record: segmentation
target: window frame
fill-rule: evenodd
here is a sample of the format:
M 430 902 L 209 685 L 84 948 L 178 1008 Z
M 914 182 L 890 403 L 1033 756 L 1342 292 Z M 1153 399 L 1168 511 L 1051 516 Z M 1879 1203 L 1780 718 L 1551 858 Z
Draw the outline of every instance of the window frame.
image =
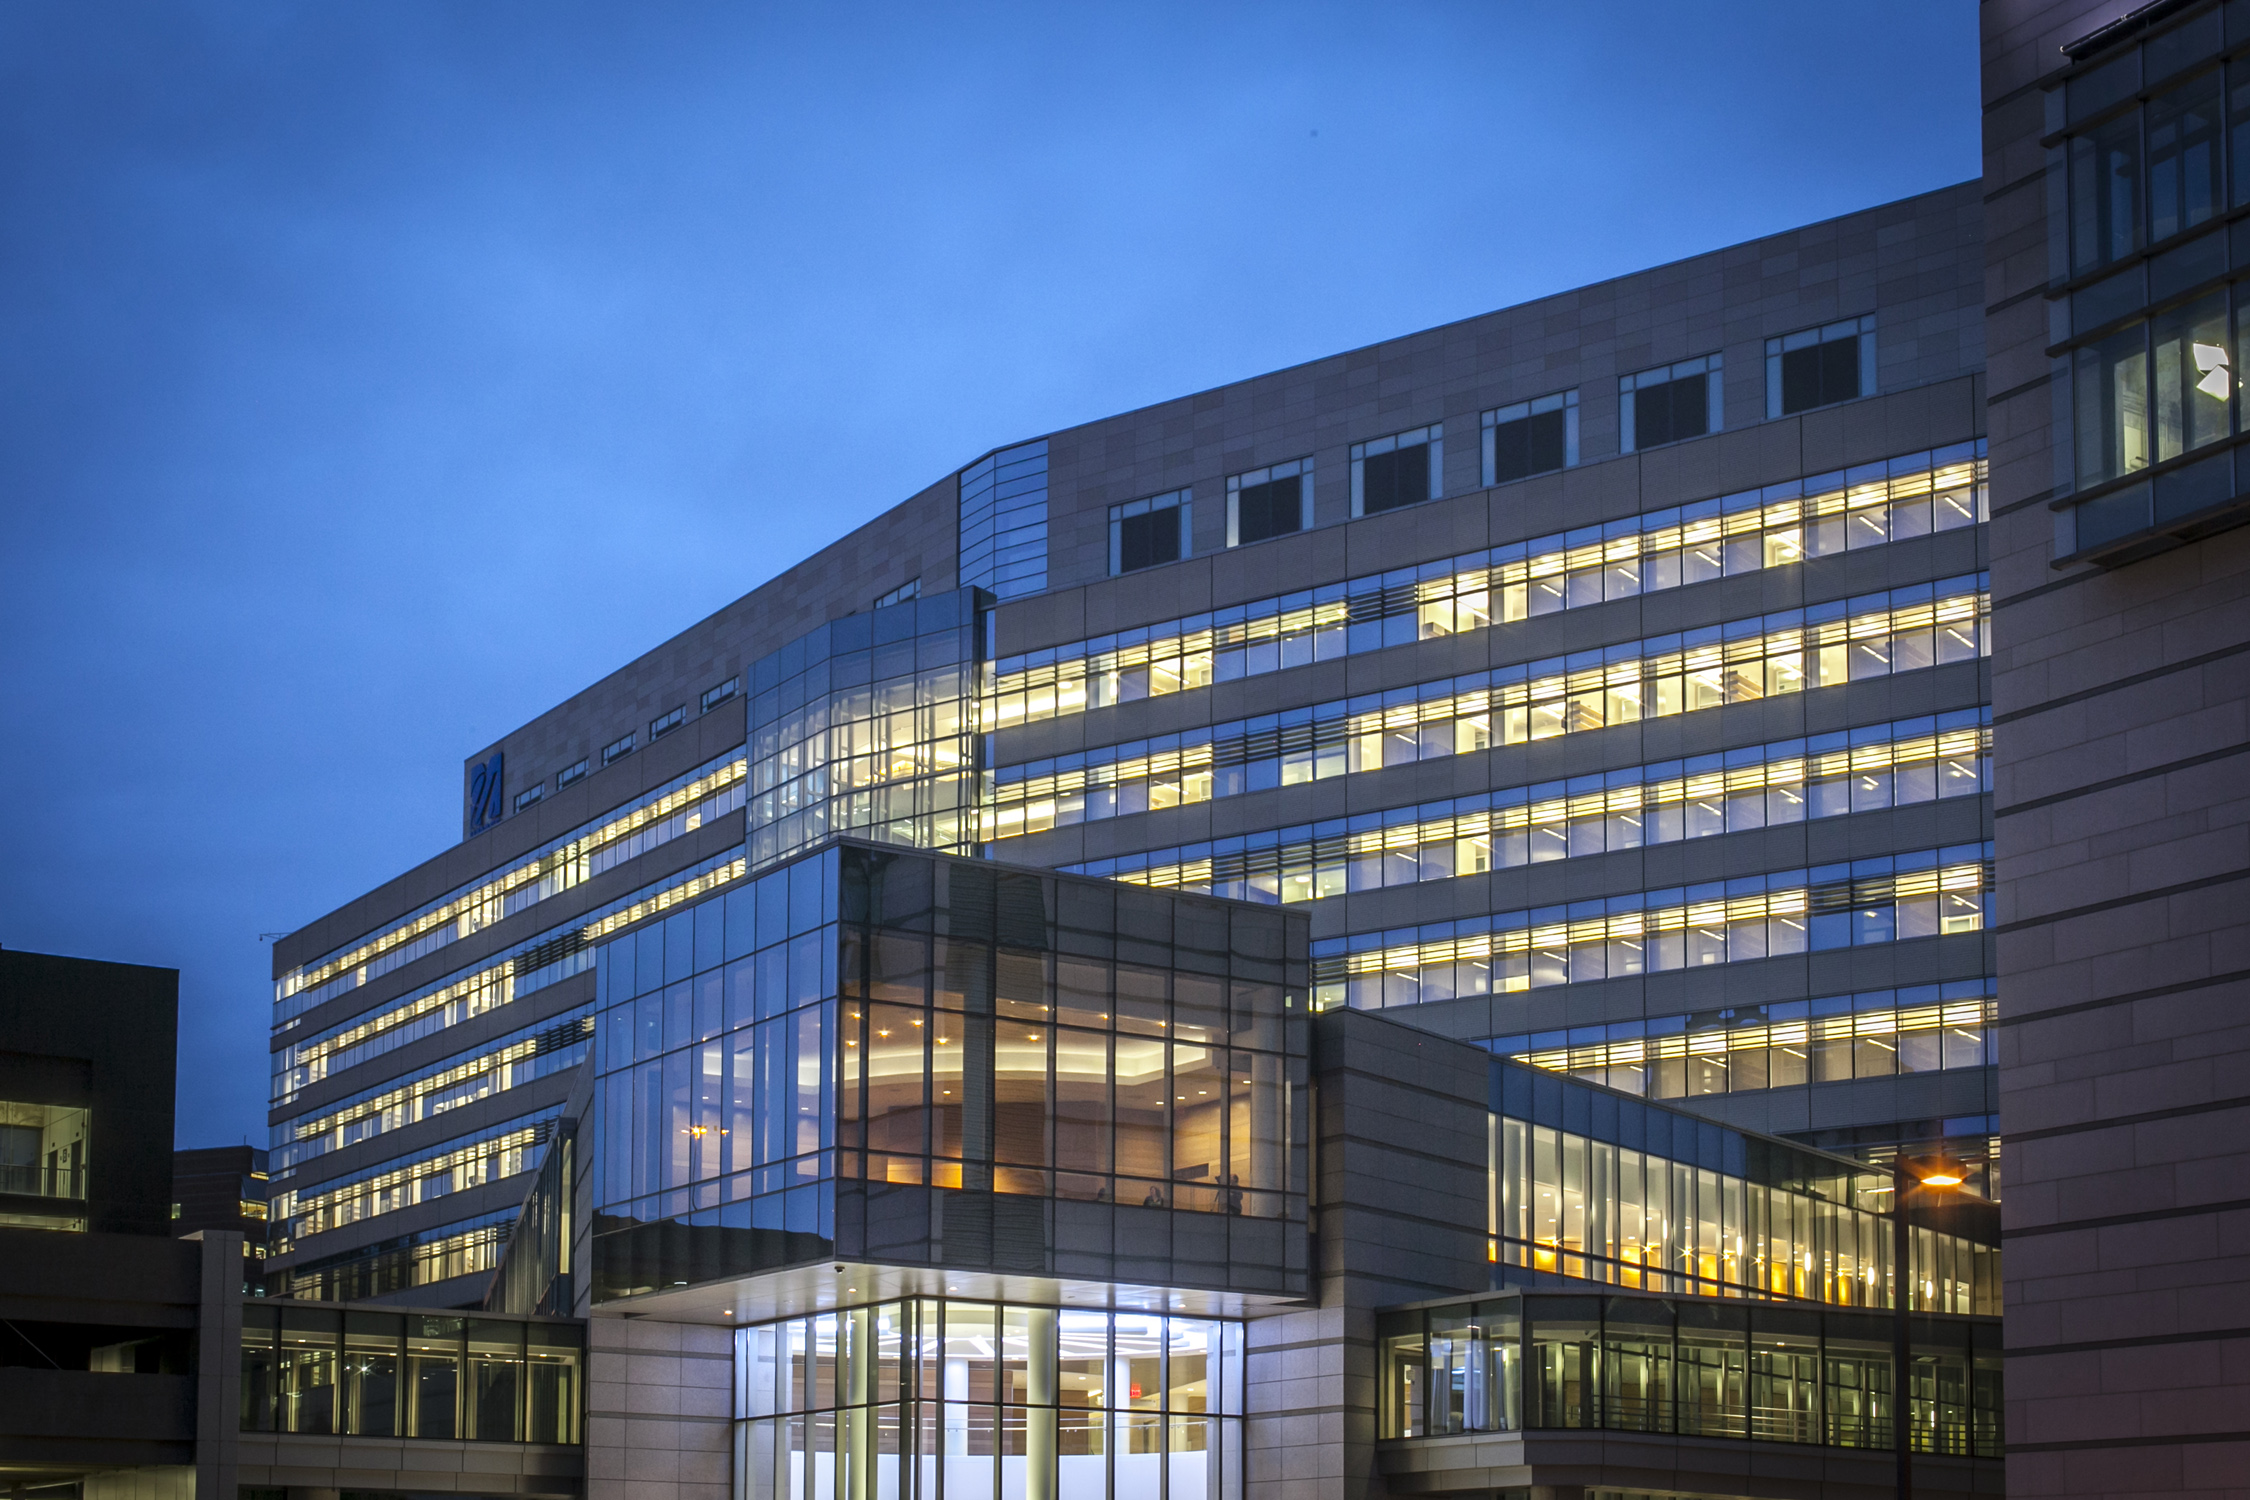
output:
M 1443 469 L 1443 421 L 1352 444 L 1349 449 L 1350 475 L 1350 513 L 1353 520 L 1367 517 L 1364 501 L 1364 464 L 1366 459 L 1412 446 L 1426 445 L 1428 449 L 1428 495 L 1372 514 L 1387 514 L 1441 498 L 1444 494 Z
M 1872 313 L 1855 318 L 1844 319 L 1766 339 L 1765 344 L 1767 420 L 1775 420 L 1878 395 L 1876 379 L 1876 317 Z M 1857 352 L 1857 392 L 1852 396 L 1823 401 L 1793 409 L 1784 409 L 1783 359 L 1786 354 L 1849 338 L 1860 340 Z
M 891 590 L 873 600 L 870 609 L 880 609 L 919 598 L 919 574 Z
M 604 747 L 601 752 L 602 764 L 604 768 L 631 754 L 636 747 L 636 734 L 629 731 L 626 735 Z
M 1634 453 L 1723 432 L 1724 351 L 1716 352 L 1634 372 L 1619 377 L 1619 433 L 1621 454 Z M 1707 426 L 1703 432 L 1668 439 L 1653 445 L 1636 442 L 1636 398 L 1638 391 L 1698 376 L 1706 376 Z
M 737 674 L 703 693 L 699 700 L 699 714 L 706 714 L 739 694 L 741 677 Z
M 653 743 L 665 735 L 683 726 L 686 721 L 686 706 L 681 704 L 650 721 L 648 730 L 649 742 Z
M 1192 489 L 1182 488 L 1108 507 L 1109 576 L 1118 577 L 1185 560 L 1192 555 Z M 1178 513 L 1178 551 L 1174 557 L 1128 569 L 1122 567 L 1122 528 L 1125 521 L 1165 509 L 1176 509 Z
M 1488 410 L 1480 414 L 1482 462 L 1481 473 L 1482 487 L 1490 488 L 1576 467 L 1579 462 L 1579 390 L 1571 388 Z M 1564 415 L 1564 463 L 1558 468 L 1532 470 L 1521 476 L 1503 480 L 1497 477 L 1497 431 L 1499 427 L 1549 414 L 1560 410 Z
M 518 793 L 513 803 L 513 812 L 520 813 L 543 800 L 547 789 L 546 783 L 541 781 Z
M 556 775 L 556 787 L 558 791 L 586 777 L 589 773 L 589 759 L 582 758 L 571 766 L 565 768 Z
M 1310 456 L 1230 476 L 1227 480 L 1226 545 L 1230 549 L 1241 545 L 1252 545 L 1311 530 L 1313 522 L 1313 485 L 1315 460 Z M 1239 505 L 1240 493 L 1243 489 L 1290 477 L 1300 477 L 1300 522 L 1293 531 L 1281 532 L 1249 542 L 1240 542 Z

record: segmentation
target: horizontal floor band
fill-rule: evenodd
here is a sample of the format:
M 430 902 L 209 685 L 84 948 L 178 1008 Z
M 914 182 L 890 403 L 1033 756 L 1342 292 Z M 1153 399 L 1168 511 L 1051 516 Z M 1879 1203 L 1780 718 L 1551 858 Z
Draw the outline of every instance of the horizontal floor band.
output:
M 2109 570 L 2089 565 L 2078 571 L 1994 601 L 1993 609 L 1996 616 L 2003 609 L 2021 605 L 2051 593 L 2070 588 L 2107 576 Z
M 2098 1009 L 2131 1004 L 2236 982 L 2250 980 L 2250 970 L 2237 970 L 2173 984 L 2084 1001 L 2016 1016 L 2002 1016 L 1998 1023 L 2002 1027 L 2032 1024 Z
M 2250 741 L 2137 771 L 1993 810 L 1995 818 L 2011 816 L 2209 763 L 2250 752 Z
M 2169 1209 L 2153 1210 L 2107 1217 L 2061 1221 L 2049 1224 L 2003 1229 L 2002 1239 L 2008 1241 L 2060 1233 L 2078 1232 L 2250 1210 L 2250 1198 L 2185 1206 Z
M 730 1426 L 736 1419 L 730 1416 L 712 1416 L 640 1411 L 609 1411 L 589 1409 L 586 1415 L 589 1421 L 600 1419 L 629 1421 L 641 1423 L 656 1422 L 672 1422 L 703 1425 Z
M 2221 1433 L 2197 1433 L 2144 1437 L 2124 1437 L 2038 1443 L 2008 1443 L 2004 1450 L 2009 1455 L 2048 1452 L 2095 1451 L 2107 1449 L 2167 1447 L 2219 1443 L 2250 1443 L 2250 1432 L 2225 1432 Z
M 2006 1140 L 2015 1143 L 2127 1127 L 2169 1119 L 2250 1107 L 2250 1097 L 2234 1097 L 2125 1116 L 2100 1118 L 2029 1131 L 2007 1131 Z
M 2204 889 L 2250 878 L 2250 866 L 2240 869 L 2152 890 L 2124 895 L 2108 900 L 2021 919 L 1994 927 L 1990 930 L 1997 935 L 2070 921 L 2133 905 L 2163 900 Z
M 2155 1347 L 2164 1345 L 2250 1339 L 2250 1328 L 2186 1331 L 2167 1334 L 2051 1345 L 2007 1348 L 2003 1352 L 2007 1358 L 2034 1358 L 2132 1348 Z
M 2241 643 L 2129 676 L 2111 682 L 1995 716 L 1992 722 L 1997 725 L 2044 713 L 2102 696 L 2133 686 L 2230 658 L 2250 650 L 2250 640 Z M 2025 593 L 1994 604 L 1995 611 L 2030 595 Z M 2092 573 L 2084 576 L 2107 576 L 2100 573 Z

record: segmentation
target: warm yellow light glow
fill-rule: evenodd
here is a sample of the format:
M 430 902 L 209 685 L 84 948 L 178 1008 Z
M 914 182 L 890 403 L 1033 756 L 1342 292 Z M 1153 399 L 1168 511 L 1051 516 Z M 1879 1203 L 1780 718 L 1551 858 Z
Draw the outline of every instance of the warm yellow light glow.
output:
M 1963 1176 L 1948 1169 L 1942 1169 L 1920 1178 L 1922 1185 L 1930 1187 L 1952 1187 L 1959 1186 L 1966 1180 Z

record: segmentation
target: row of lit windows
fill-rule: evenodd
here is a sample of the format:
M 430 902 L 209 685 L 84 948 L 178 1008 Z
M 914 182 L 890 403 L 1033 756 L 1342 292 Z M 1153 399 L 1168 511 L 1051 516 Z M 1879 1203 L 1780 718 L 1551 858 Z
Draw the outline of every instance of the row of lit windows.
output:
M 1711 1170 L 1595 1139 L 1494 1114 L 1491 1121 L 1489 1208 L 1493 1258 L 1503 1263 L 1646 1291 L 1719 1295 L 1753 1293 L 1864 1307 L 1893 1306 L 1892 1226 L 1888 1214 Z M 1909 1305 L 1927 1312 L 1999 1313 L 1998 1252 L 1958 1236 L 1925 1231 Z
M 739 852 L 728 852 L 654 882 L 567 925 L 522 940 L 472 972 L 447 976 L 378 1010 L 278 1050 L 273 1055 L 273 1103 L 287 1104 L 307 1085 L 500 1006 L 592 965 L 592 944 L 616 930 L 702 896 L 745 873 L 746 865 Z
M 316 1264 L 276 1274 L 287 1285 L 274 1287 L 273 1295 L 317 1301 L 352 1301 L 376 1297 L 495 1269 L 503 1258 L 518 1212 L 512 1208 L 407 1234 L 403 1246 L 393 1239 L 344 1257 L 324 1258 Z
M 1099 868 L 1068 866 L 1065 872 L 1099 874 L 1159 888 L 1178 888 L 1272 903 L 1310 901 L 1345 894 L 1931 801 L 1976 795 L 1990 788 L 1985 732 L 1974 728 L 1808 756 L 1804 755 L 1531 802 L 1419 817 L 1374 815 L 1285 830 L 1259 846 L 1218 853 L 1207 845 L 1104 860 Z
M 394 1158 L 346 1178 L 301 1191 L 282 1188 L 275 1193 L 271 1207 L 278 1226 L 275 1254 L 287 1254 L 293 1241 L 516 1175 L 535 1163 L 537 1150 L 546 1141 L 561 1110 L 559 1106 L 495 1126 L 470 1141 L 448 1141 L 405 1157 Z
M 745 759 L 738 750 L 690 772 L 625 807 L 608 812 L 494 872 L 478 878 L 345 949 L 295 969 L 277 981 L 277 1021 L 284 1020 L 481 929 L 739 806 Z
M 984 729 L 996 729 L 1425 639 L 1956 528 L 1972 526 L 1985 515 L 1982 444 L 1975 442 L 1553 536 L 999 660 L 986 674 Z
M 273 1127 L 272 1163 L 277 1178 L 285 1181 L 299 1164 L 327 1153 L 577 1066 L 586 1057 L 594 1027 L 591 1015 L 580 1013 L 542 1022 L 472 1049 L 472 1055 L 451 1057 L 405 1078 L 392 1080 Z
M 1493 917 L 1489 929 L 1437 939 L 1370 943 L 1354 951 L 1319 953 L 1319 949 L 1355 940 L 1326 940 L 1316 945 L 1314 1007 L 1375 1009 L 1943 935 L 1981 931 L 1988 925 L 1989 851 L 1971 847 L 1860 863 L 1894 866 L 1892 872 L 1822 878 L 1821 872 L 1797 872 L 1725 882 L 1726 894 L 1683 901 L 1675 891 L 1580 904 L 1627 908 L 1573 917 L 1560 908 Z
M 1645 1097 L 1672 1099 L 1987 1066 L 1996 1062 L 1997 1016 L 1988 981 L 1972 980 L 1943 987 L 1970 992 L 1965 998 L 1940 998 L 1936 985 L 1912 1002 L 1904 994 L 1884 1005 L 1894 992 L 1876 992 L 1871 1005 L 1857 1006 L 1846 996 L 1834 1013 L 1808 1014 L 1808 1005 L 1838 1002 L 1800 1002 L 1764 1007 L 1762 1017 L 1686 1029 L 1686 1017 L 1671 1018 L 1678 1029 L 1658 1034 L 1653 1023 L 1627 1023 L 1604 1030 L 1644 1033 L 1562 1045 L 1533 1043 L 1525 1038 L 1504 1038 L 1488 1043 L 1496 1052 L 1528 1064 Z
M 1975 659 L 1984 652 L 1985 595 L 1973 592 L 1933 593 L 1925 586 L 1874 598 L 1875 608 L 1813 624 L 1795 623 L 1811 610 L 1738 625 L 1780 625 L 1752 634 L 1733 625 L 1708 630 L 1706 643 L 1682 647 L 1679 637 L 1627 643 L 1596 654 L 1587 666 L 1559 659 L 1506 673 L 1478 674 L 1475 686 L 1459 689 L 1460 679 L 1387 695 L 1404 701 L 1341 715 L 1324 705 L 1296 736 L 1275 735 L 1275 752 L 1225 774 L 1217 768 L 1213 740 L 994 787 L 986 835 L 989 840 L 1235 794 L 1483 750 Z M 1947 589 L 1978 582 L 1948 579 Z

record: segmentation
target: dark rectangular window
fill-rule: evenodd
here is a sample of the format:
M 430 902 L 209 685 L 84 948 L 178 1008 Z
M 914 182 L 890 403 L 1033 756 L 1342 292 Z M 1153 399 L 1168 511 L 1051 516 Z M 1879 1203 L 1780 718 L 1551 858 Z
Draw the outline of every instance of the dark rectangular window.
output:
M 919 586 L 918 576 L 887 592 L 873 601 L 872 607 L 878 609 L 918 598 Z
M 700 698 L 700 711 L 706 713 L 720 704 L 734 697 L 739 690 L 740 681 L 739 677 L 731 677 L 724 682 L 705 692 Z
M 602 763 L 606 767 L 634 750 L 635 736 L 629 733 L 619 739 L 604 747 L 601 753 Z
M 1352 513 L 1355 517 L 1372 515 L 1437 498 L 1442 488 L 1442 423 L 1351 446 L 1352 471 Z
M 650 722 L 649 729 L 649 737 L 652 742 L 682 725 L 685 719 L 685 706 L 681 705 Z
M 514 810 L 520 812 L 543 799 L 546 788 L 544 782 L 534 785 L 517 796 L 514 802 Z
M 2072 262 L 2073 274 L 2082 274 L 2131 255 L 2139 248 L 2140 149 L 2138 113 L 2129 113 L 2070 141 L 2070 178 Z
M 1874 317 L 1866 316 L 1766 340 L 1768 419 L 1851 400 L 1874 392 Z
M 1573 466 L 1577 461 L 1577 391 L 1548 395 L 1484 413 L 1484 483 L 1487 487 Z
M 558 790 L 568 786 L 588 775 L 589 764 L 583 759 L 557 774 L 556 783 Z
M 2211 220 L 2225 201 L 2220 150 L 2222 104 L 2219 73 L 2215 69 L 2185 85 L 2148 101 L 2145 107 L 2146 184 L 2148 201 L 2148 240 L 2157 242 Z
M 1230 477 L 1228 481 L 1228 546 L 1244 545 L 1303 530 L 1310 526 L 1312 460 L 1307 458 Z
M 1714 354 L 1621 378 L 1621 450 L 1631 452 L 1704 435 L 1719 428 L 1721 355 Z
M 1182 490 L 1110 508 L 1111 573 L 1116 576 L 1175 561 L 1187 554 L 1191 510 L 1188 491 Z

